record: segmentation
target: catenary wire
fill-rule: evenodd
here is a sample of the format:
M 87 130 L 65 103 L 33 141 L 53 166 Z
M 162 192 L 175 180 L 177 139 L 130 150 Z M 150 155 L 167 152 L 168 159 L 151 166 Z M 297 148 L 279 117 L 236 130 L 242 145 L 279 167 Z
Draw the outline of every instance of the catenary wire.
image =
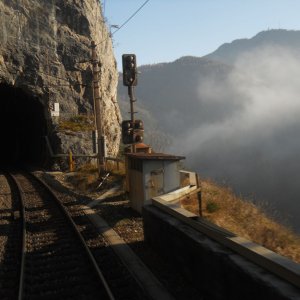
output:
M 125 26 L 129 21 L 135 17 L 138 13 L 150 0 L 146 0 L 131 16 L 114 31 L 110 34 L 111 35 L 99 43 L 95 45 L 97 46 L 103 43 L 113 36 L 113 35 Z
M 135 17 L 139 12 L 150 0 L 146 0 L 127 20 L 118 28 L 113 32 L 105 39 L 96 45 L 96 46 L 103 43 L 113 36 L 113 35 L 121 29 Z M 63 52 L 63 49 L 51 48 L 41 45 L 38 43 L 34 43 L 34 42 L 27 39 L 22 38 L 22 40 L 19 39 L 19 37 L 10 35 L 6 35 L 14 38 L 17 39 L 18 43 L 24 44 L 27 45 L 34 45 L 38 47 L 39 48 L 43 48 L 48 50 L 46 51 L 53 50 L 56 52 Z M 45 74 L 51 77 L 61 80 L 68 81 L 67 79 L 62 78 L 45 73 L 39 71 L 39 73 Z M 78 63 L 84 63 L 90 61 L 89 57 L 88 59 L 81 61 L 75 62 L 75 64 Z M 46 27 L 50 25 L 43 22 L 40 22 L 39 25 Z M 78 56 L 68 55 L 68 57 L 72 57 L 74 58 Z M 19 18 L 19 22 L 20 24 L 20 20 Z M 104 4 L 105 6 L 105 1 Z
M 151 0 L 147 0 L 131 15 L 122 25 L 118 26 L 120 27 L 116 29 L 112 34 L 113 35 L 126 25 L 131 19 L 135 17 L 140 10 Z

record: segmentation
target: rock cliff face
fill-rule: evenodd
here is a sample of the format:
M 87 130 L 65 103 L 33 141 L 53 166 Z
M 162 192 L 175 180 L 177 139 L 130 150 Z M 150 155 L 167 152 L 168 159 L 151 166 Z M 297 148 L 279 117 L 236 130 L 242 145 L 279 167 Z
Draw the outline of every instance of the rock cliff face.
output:
M 92 88 L 91 41 L 95 40 L 100 69 L 100 86 L 103 128 L 107 141 L 107 147 L 108 155 L 114 155 L 118 152 L 120 133 L 120 125 L 121 118 L 118 105 L 116 103 L 116 90 L 118 75 L 112 48 L 112 42 L 101 12 L 99 1 L 95 0 L 0 0 L 0 84 L 19 89 L 25 93 L 43 104 L 45 117 L 48 129 L 48 135 L 56 137 L 52 140 L 60 141 L 54 150 L 67 153 L 68 147 L 72 147 L 72 135 L 64 139 L 63 133 L 56 134 L 55 117 L 51 117 L 51 110 L 55 102 L 60 103 L 60 114 L 64 119 L 77 114 L 93 114 Z M 76 136 L 74 149 L 82 153 L 92 151 L 91 147 L 80 147 L 80 140 Z M 0 89 L 0 102 L 5 100 L 1 98 L 1 90 Z

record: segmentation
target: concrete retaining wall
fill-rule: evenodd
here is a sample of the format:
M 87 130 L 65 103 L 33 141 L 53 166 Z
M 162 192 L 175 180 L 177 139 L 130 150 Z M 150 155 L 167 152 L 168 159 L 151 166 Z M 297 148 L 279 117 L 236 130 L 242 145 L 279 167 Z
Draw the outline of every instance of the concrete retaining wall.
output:
M 203 293 L 205 299 L 239 300 L 268 299 L 272 300 L 291 299 L 300 299 L 300 290 L 280 279 L 221 245 L 208 238 L 204 235 L 173 217 L 163 212 L 152 205 L 147 205 L 143 209 L 144 232 L 146 241 L 169 262 L 177 266 L 178 271 L 199 290 Z

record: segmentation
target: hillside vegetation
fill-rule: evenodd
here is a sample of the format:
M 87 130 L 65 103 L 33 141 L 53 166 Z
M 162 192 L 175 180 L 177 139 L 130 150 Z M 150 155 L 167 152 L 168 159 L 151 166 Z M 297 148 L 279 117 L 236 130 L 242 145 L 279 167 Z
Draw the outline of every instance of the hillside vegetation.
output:
M 279 223 L 276 219 L 271 216 L 266 214 L 263 209 L 258 206 L 235 195 L 230 188 L 219 186 L 211 181 L 205 180 L 201 181 L 202 199 L 202 211 L 203 217 L 219 226 L 224 228 L 238 235 L 263 246 L 279 254 L 289 258 L 300 264 L 300 237 L 287 227 Z M 197 199 L 187 199 L 182 202 L 183 207 L 192 212 L 198 215 L 199 211 Z
M 59 123 L 59 130 L 62 131 L 74 131 L 72 132 L 81 131 L 91 131 L 95 129 L 95 127 L 94 122 L 95 124 L 94 116 L 90 115 L 75 115 L 69 118 L 60 118 Z
M 203 217 L 219 226 L 228 230 L 236 234 L 263 246 L 300 264 L 300 237 L 287 227 L 280 224 L 276 219 L 269 216 L 265 213 L 263 209 L 235 195 L 230 188 L 220 186 L 208 180 L 201 180 L 202 204 L 202 213 Z M 118 184 L 122 186 L 125 174 L 124 165 L 118 166 L 112 162 L 108 162 L 107 166 L 107 170 L 110 174 L 99 191 L 99 182 L 98 170 L 94 165 L 88 164 L 83 166 L 74 173 L 69 175 L 65 180 L 71 190 L 87 193 L 100 192 Z M 181 201 L 182 206 L 186 209 L 196 214 L 199 214 L 199 206 L 197 196 L 192 196 Z M 119 190 L 123 194 L 122 189 Z

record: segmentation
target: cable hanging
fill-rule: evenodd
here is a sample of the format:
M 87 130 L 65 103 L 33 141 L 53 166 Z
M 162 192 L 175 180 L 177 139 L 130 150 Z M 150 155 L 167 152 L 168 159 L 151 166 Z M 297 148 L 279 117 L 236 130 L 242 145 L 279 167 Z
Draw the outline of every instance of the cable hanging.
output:
M 131 16 L 121 25 L 111 34 L 113 35 L 126 25 L 131 19 L 135 17 L 136 14 L 137 16 L 137 13 L 151 0 L 146 0 Z
M 110 36 L 105 39 L 94 46 L 97 46 L 103 43 L 113 36 L 113 35 L 126 25 L 129 21 L 135 17 L 138 13 L 150 0 L 146 0 L 130 17 L 115 30 L 115 31 L 110 34 Z
M 136 16 L 141 10 L 150 0 L 146 0 L 127 20 L 123 23 L 113 32 L 105 39 L 96 45 L 96 46 L 103 43 L 113 36 L 114 34 L 120 30 Z M 43 48 L 48 50 L 49 51 L 49 47 L 44 46 L 24 38 L 24 36 L 20 41 L 19 37 L 11 35 L 7 35 L 13 38 L 17 39 L 18 43 L 20 43 L 26 45 L 34 45 L 38 47 L 39 48 Z M 58 77 L 48 74 L 44 73 L 45 74 L 56 79 L 68 81 L 67 79 L 62 78 Z M 50 48 L 51 50 L 55 50 L 57 54 L 57 52 L 63 52 L 63 50 L 55 48 Z M 86 59 L 88 60 L 80 61 L 75 61 L 75 65 L 77 63 L 81 63 L 90 61 L 90 59 Z M 50 25 L 44 22 L 40 22 L 39 26 L 40 25 L 45 26 Z M 78 57 L 73 55 L 68 55 L 70 57 L 74 57 L 72 58 Z M 43 72 L 39 71 L 39 73 L 43 73 Z M 20 23 L 20 19 L 19 18 L 19 23 Z

